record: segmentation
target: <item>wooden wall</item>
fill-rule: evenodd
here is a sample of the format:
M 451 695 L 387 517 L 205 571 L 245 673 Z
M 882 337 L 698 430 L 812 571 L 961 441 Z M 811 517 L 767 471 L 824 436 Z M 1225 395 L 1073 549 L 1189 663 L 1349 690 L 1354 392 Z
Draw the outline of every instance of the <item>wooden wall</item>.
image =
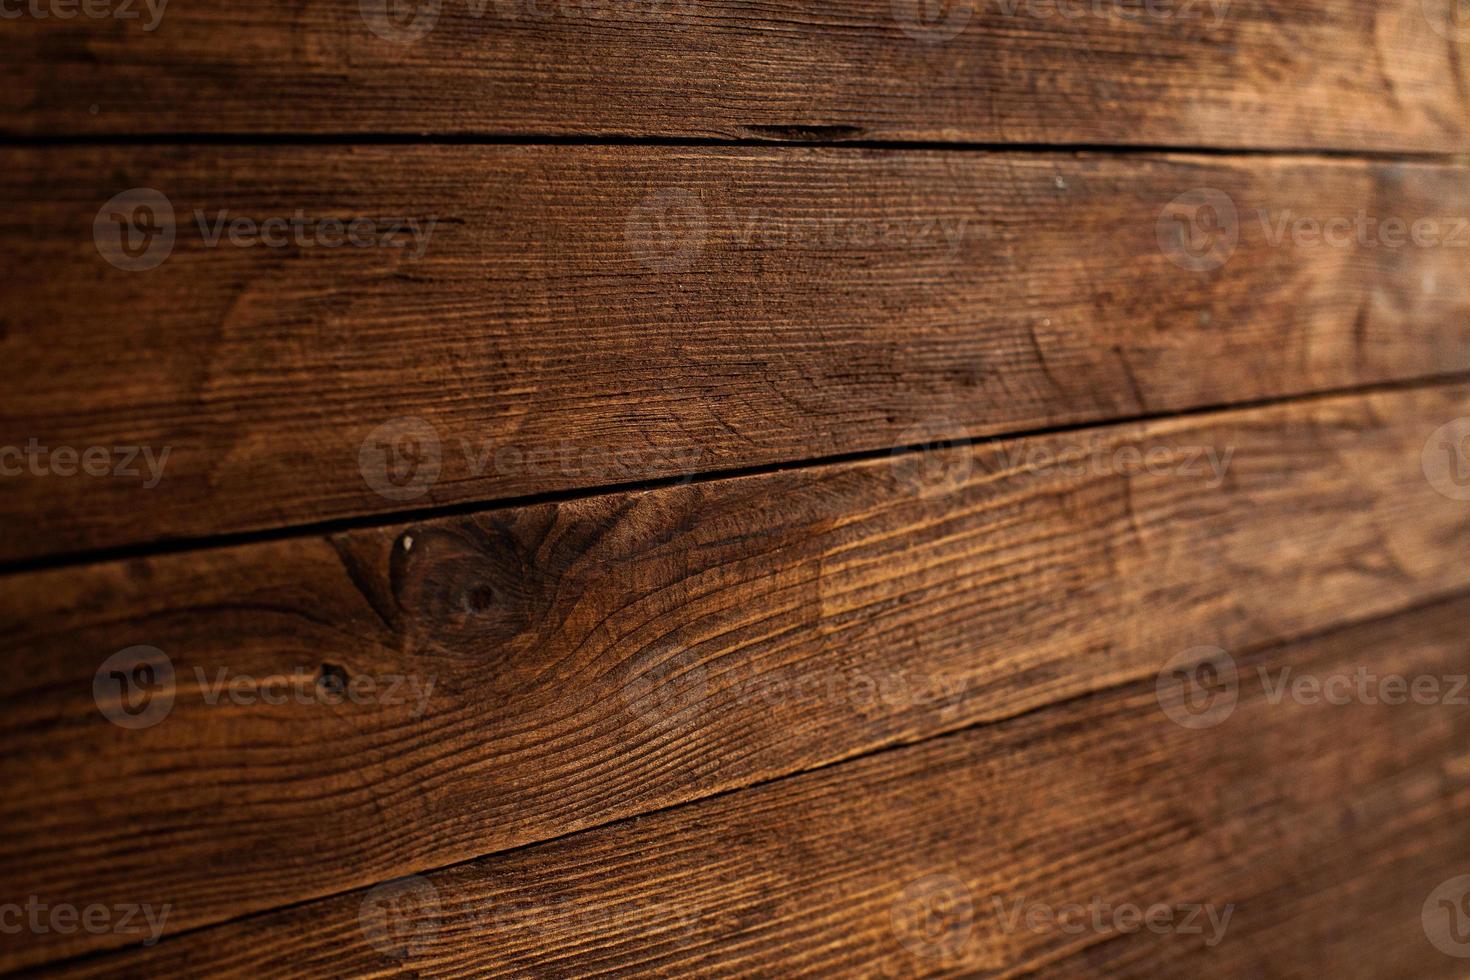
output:
M 1470 26 L 1456 0 L 771 0 L 190 0 L 31 0 L 0 8 L 0 239 L 8 264 L 0 305 L 0 707 L 0 968 L 29 976 L 1462 976 L 1470 952 L 1470 655 Z

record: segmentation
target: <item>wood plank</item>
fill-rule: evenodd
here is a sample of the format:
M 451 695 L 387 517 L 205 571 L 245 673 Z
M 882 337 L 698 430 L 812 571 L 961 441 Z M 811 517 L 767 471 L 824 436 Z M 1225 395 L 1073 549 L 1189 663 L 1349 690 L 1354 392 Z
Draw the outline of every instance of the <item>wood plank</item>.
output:
M 0 560 L 243 531 L 752 467 L 942 440 L 1168 412 L 1470 370 L 1470 284 L 1462 274 L 1470 240 L 1470 184 L 1462 167 L 1245 158 L 1133 158 L 804 149 L 379 147 L 14 149 L 0 153 L 0 243 L 13 258 L 0 334 L 0 461 L 6 468 Z M 292 219 L 410 220 L 436 221 L 425 247 L 333 247 L 304 244 L 208 247 L 206 235 L 237 220 Z M 116 269 L 93 243 L 96 221 L 112 236 L 107 255 L 125 265 L 108 199 L 135 186 L 162 190 L 178 219 L 172 255 L 151 271 Z M 1367 244 L 1338 247 L 1288 231 L 1299 221 L 1355 220 L 1362 213 Z M 1230 198 L 1239 244 L 1219 226 L 1202 187 Z M 1440 238 L 1408 239 L 1412 222 L 1435 222 Z M 1198 262 L 1180 248 L 1196 217 Z
M 1145 5 L 1127 0 L 956 0 L 926 8 L 917 0 L 849 0 L 843 3 L 663 0 L 446 0 L 416 4 L 398 24 L 433 28 L 408 44 L 382 14 L 385 0 L 301 0 L 285 11 L 269 0 L 196 0 L 168 5 L 158 21 L 137 1 L 138 18 L 10 19 L 5 24 L 9 56 L 0 68 L 0 120 L 10 133 L 421 133 L 967 141 L 989 143 L 1111 144 L 1463 152 L 1470 148 L 1470 60 L 1462 57 L 1470 31 L 1456 19 L 1456 0 L 1189 0 Z
M 405 525 L 10 576 L 0 594 L 6 670 L 0 677 L 0 784 L 26 788 L 0 798 L 0 863 L 8 893 L 79 903 L 168 902 L 170 933 L 368 885 L 1020 713 L 1157 673 L 1167 657 L 1206 644 L 1241 651 L 1469 588 L 1467 505 L 1431 487 L 1420 454 L 1439 424 L 1470 414 L 1470 386 L 1440 386 L 1123 426 L 494 511 Z M 124 936 L 0 936 L 4 969 L 122 944 Z M 134 672 L 122 652 L 143 644 L 163 652 L 174 674 Z M 1216 470 L 1195 457 L 1205 449 L 1227 464 Z M 265 681 L 275 703 L 249 697 Z
M 1239 698 L 1212 728 L 1185 728 L 1160 709 L 1181 707 L 1147 677 L 1032 714 L 497 857 L 224 925 L 134 952 L 77 963 L 54 974 L 79 977 L 236 976 L 862 976 L 1289 977 L 1423 978 L 1460 976 L 1463 962 L 1432 946 L 1421 915 L 1437 886 L 1469 868 L 1470 716 L 1464 706 L 1466 598 L 1307 641 L 1230 660 Z M 1326 681 L 1333 692 L 1368 690 L 1373 703 L 1275 697 L 1281 678 Z M 1420 681 L 1425 702 L 1404 697 Z

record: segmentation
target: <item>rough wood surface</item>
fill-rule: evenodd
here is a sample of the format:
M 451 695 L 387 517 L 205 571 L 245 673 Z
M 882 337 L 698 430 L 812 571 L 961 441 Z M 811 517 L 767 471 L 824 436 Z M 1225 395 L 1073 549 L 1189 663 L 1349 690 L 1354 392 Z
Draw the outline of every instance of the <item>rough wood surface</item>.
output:
M 3 22 L 8 54 L 0 68 L 0 125 L 12 133 L 452 133 L 953 141 L 1453 151 L 1470 149 L 1470 69 L 1463 55 L 1470 31 L 1454 0 L 1177 0 L 1145 4 L 1131 0 L 850 0 L 835 4 L 800 0 L 428 0 L 410 5 L 374 0 L 183 0 L 167 6 L 155 31 L 144 0 L 133 0 L 139 18 L 10 19 Z M 433 29 L 412 44 L 395 41 L 420 26 Z
M 1470 188 L 1463 167 L 1248 158 L 1070 156 L 851 150 L 377 146 L 11 149 L 0 154 L 0 242 L 11 259 L 0 325 L 0 462 L 6 469 L 0 561 L 639 481 L 1223 404 L 1470 370 Z M 154 187 L 172 202 L 177 238 L 162 264 L 146 272 L 113 267 L 94 243 L 94 219 L 117 243 L 115 193 Z M 427 239 L 397 233 L 398 247 L 326 247 L 309 242 L 342 240 L 341 220 L 374 219 L 378 235 L 411 218 Z M 261 227 L 281 247 L 231 245 L 229 224 L 300 216 L 308 231 Z M 1336 221 L 1341 248 L 1323 240 L 1322 224 Z
M 1426 902 L 1439 885 L 1470 867 L 1470 766 L 1464 631 L 1470 600 L 1460 599 L 1304 642 L 1232 658 L 1239 700 L 1208 729 L 1183 728 L 1166 715 L 1153 678 L 1131 681 L 1015 719 L 603 828 L 527 850 L 239 921 L 147 949 L 84 961 L 54 972 L 75 977 L 242 976 L 861 976 L 1276 977 L 1419 978 L 1461 976 L 1461 962 L 1431 946 L 1422 916 L 1444 914 Z M 1459 682 L 1459 703 L 1308 703 L 1271 694 L 1287 669 L 1294 678 L 1390 678 Z
M 10 893 L 84 903 L 170 903 L 169 933 L 372 884 L 985 722 L 1156 674 L 1172 655 L 1210 643 L 1238 652 L 1469 588 L 1467 507 L 1430 487 L 1420 453 L 1440 423 L 1470 414 L 1470 388 L 1442 386 L 1123 426 L 495 511 L 416 524 L 10 576 L 0 591 L 0 628 L 8 670 L 0 677 L 0 783 L 25 789 L 0 798 L 0 870 Z M 0 936 L 4 968 L 124 944 L 117 935 Z M 115 652 L 148 644 L 168 656 L 175 683 L 123 669 L 119 689 Z M 145 722 L 160 704 L 172 710 L 151 728 L 116 727 L 124 693 Z M 251 692 L 275 693 L 300 670 L 302 696 L 265 704 Z M 351 701 L 331 694 L 370 679 L 378 692 Z M 1200 792 L 1232 793 L 1233 778 L 1214 773 Z M 1345 730 L 1330 724 L 1301 736 L 1330 743 Z M 1398 752 L 1391 737 L 1353 751 Z M 588 888 L 603 888 L 608 875 L 589 865 Z

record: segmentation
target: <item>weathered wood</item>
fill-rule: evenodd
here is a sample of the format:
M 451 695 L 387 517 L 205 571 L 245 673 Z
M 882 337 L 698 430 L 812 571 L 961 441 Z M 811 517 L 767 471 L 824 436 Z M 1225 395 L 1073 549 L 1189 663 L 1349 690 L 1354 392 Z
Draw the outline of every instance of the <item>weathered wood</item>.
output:
M 1 243 L 11 258 L 0 326 L 0 465 L 5 465 L 0 561 L 679 476 L 928 442 L 1232 403 L 1470 370 L 1469 185 L 1465 168 L 1352 162 L 765 149 L 378 147 L 65 149 L 0 152 Z M 155 187 L 169 198 L 178 225 L 171 255 L 150 272 L 116 269 L 93 243 L 96 220 L 109 257 L 126 266 L 111 196 L 134 187 Z M 230 245 L 230 222 L 297 216 L 308 224 L 324 219 L 416 219 L 424 252 L 401 232 L 397 247 L 321 247 L 344 232 L 311 227 L 284 248 Z M 1355 221 L 1369 222 L 1334 248 L 1296 222 Z M 1414 221 L 1435 221 L 1438 238 L 1408 236 Z M 1238 246 L 1226 232 L 1228 197 L 1238 219 Z M 87 451 L 96 471 L 130 476 L 77 476 Z M 278 242 L 299 236 L 280 225 L 261 229 Z
M 54 972 L 75 977 L 241 976 L 858 976 L 1281 977 L 1418 978 L 1459 976 L 1463 962 L 1432 947 L 1421 915 L 1437 886 L 1470 867 L 1469 715 L 1464 706 L 1466 598 L 1233 660 L 1239 701 L 1209 729 L 1183 728 L 1168 717 L 1149 677 L 1017 718 L 497 857 L 224 925 L 146 949 L 83 961 Z M 1276 698 L 1272 693 L 1287 670 L 1292 680 L 1348 678 L 1330 691 L 1358 690 L 1362 670 L 1375 703 Z M 1392 703 L 1394 675 L 1407 685 L 1433 679 L 1439 703 Z
M 842 3 L 663 0 L 424 0 L 391 23 L 384 0 L 301 0 L 285 10 L 273 0 L 192 0 L 168 5 L 157 28 L 139 0 L 139 19 L 4 20 L 7 57 L 0 66 L 0 124 L 11 133 L 453 133 L 954 141 L 1453 151 L 1470 150 L 1470 74 L 1454 0 L 1189 0 L 1146 5 L 1132 0 L 957 0 L 929 6 L 917 0 L 846 0 Z M 413 44 L 383 38 L 369 22 L 391 39 L 433 27 Z
M 25 789 L 0 797 L 0 869 L 7 894 L 78 903 L 169 902 L 171 932 L 360 887 L 1024 712 L 1154 674 L 1172 654 L 1212 643 L 1237 652 L 1469 588 L 1467 505 L 1430 487 L 1420 453 L 1439 424 L 1470 413 L 1470 388 L 1442 386 L 1138 424 L 509 509 L 400 526 L 9 576 L 0 595 L 5 671 L 0 677 L 0 784 Z M 122 936 L 0 936 L 2 968 L 123 944 Z M 126 716 L 116 669 L 136 696 L 165 683 L 160 660 L 149 677 L 112 656 L 140 644 L 167 655 L 176 682 Z M 302 670 L 301 696 L 277 687 L 286 703 L 238 703 L 221 685 L 287 678 Z M 334 691 L 410 677 L 419 685 L 342 702 Z M 1331 740 L 1345 730 L 1329 725 L 1301 736 Z M 1202 787 L 1228 794 L 1233 780 L 1214 776 Z

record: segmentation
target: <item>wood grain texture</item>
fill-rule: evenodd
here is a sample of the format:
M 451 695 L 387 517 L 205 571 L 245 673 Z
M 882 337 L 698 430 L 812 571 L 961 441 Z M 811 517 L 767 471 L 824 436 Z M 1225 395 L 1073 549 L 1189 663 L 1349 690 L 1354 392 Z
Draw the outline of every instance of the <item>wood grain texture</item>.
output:
M 927 7 L 916 0 L 850 0 L 846 2 L 719 0 L 445 0 L 407 5 L 402 27 L 433 26 L 413 44 L 379 37 L 363 12 L 386 7 L 384 0 L 302 0 L 285 9 L 269 0 L 193 0 L 168 5 L 156 31 L 144 30 L 153 17 L 4 20 L 8 55 L 0 71 L 0 120 L 11 133 L 448 133 L 1015 142 L 1462 152 L 1470 147 L 1470 71 L 1463 56 L 1470 29 L 1454 20 L 1455 0 L 1182 0 L 1148 5 L 1120 0 L 955 0 Z M 372 23 L 398 37 L 381 13 Z
M 0 152 L 0 243 L 13 258 L 0 317 L 0 462 L 4 467 L 2 560 L 676 477 L 944 440 L 1227 404 L 1470 370 L 1470 190 L 1462 167 L 1275 159 L 966 154 L 853 150 L 382 146 L 279 148 L 70 148 Z M 94 245 L 94 218 L 118 240 L 109 197 L 137 186 L 162 191 L 177 219 L 173 252 L 150 272 L 115 268 Z M 393 237 L 402 247 L 322 247 L 315 236 L 342 242 L 342 221 L 362 218 L 387 234 L 400 218 L 435 223 L 419 258 L 407 232 Z M 1299 222 L 1353 222 L 1362 214 L 1370 237 L 1338 247 L 1289 231 Z M 299 216 L 308 229 L 261 228 L 284 247 L 231 245 L 229 225 Z M 123 467 L 126 446 L 152 452 L 159 480 L 140 455 L 121 476 L 79 476 L 79 455 L 96 449 L 101 473 Z M 1203 188 L 1235 210 L 1237 225 L 1192 204 Z M 1404 229 L 1436 221 L 1439 245 L 1414 246 Z M 54 456 L 17 457 L 33 441 Z
M 230 976 L 860 976 L 1279 977 L 1418 978 L 1459 976 L 1462 963 L 1431 946 L 1420 913 L 1435 887 L 1469 868 L 1470 716 L 1461 703 L 1304 703 L 1271 695 L 1278 677 L 1459 679 L 1469 668 L 1463 628 L 1470 600 L 1461 599 L 1234 660 L 1239 701 L 1213 728 L 1187 729 L 1165 715 L 1152 678 L 1134 681 L 1000 723 L 599 829 L 511 854 L 247 919 L 140 950 L 69 965 L 47 975 L 83 977 Z M 1031 911 L 1073 907 L 1064 925 Z
M 1156 674 L 1173 654 L 1208 644 L 1239 652 L 1469 588 L 1467 505 L 1430 488 L 1420 451 L 1441 422 L 1470 414 L 1470 387 L 1436 387 L 1140 424 L 510 509 L 409 525 L 11 576 L 0 591 L 0 634 L 5 637 L 0 783 L 26 789 L 0 799 L 3 893 L 82 903 L 169 902 L 171 933 L 526 844 L 1044 706 Z M 171 659 L 170 713 L 151 728 L 115 727 L 122 692 L 107 673 L 115 651 L 150 644 Z M 125 943 L 116 935 L 0 936 L 0 966 L 14 968 Z M 349 700 L 322 694 L 367 678 L 382 695 Z M 264 680 L 282 702 L 240 702 Z M 1230 461 L 1216 472 L 1195 457 L 1201 449 Z M 301 698 L 279 685 L 301 671 Z M 388 697 L 392 677 L 418 680 Z

